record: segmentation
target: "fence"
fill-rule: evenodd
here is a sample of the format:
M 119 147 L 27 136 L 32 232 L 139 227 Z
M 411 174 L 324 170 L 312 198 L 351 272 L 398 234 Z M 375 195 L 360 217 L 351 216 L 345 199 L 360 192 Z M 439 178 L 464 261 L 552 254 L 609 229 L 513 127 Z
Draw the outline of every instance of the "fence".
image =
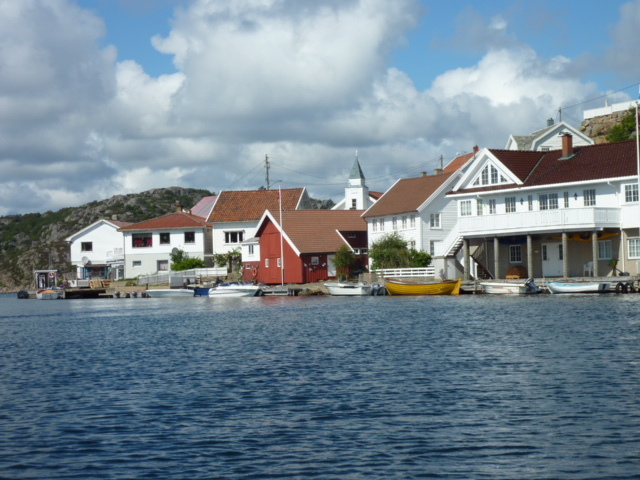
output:
M 423 268 L 409 268 L 387 269 L 381 269 L 372 271 L 379 277 L 385 278 L 386 277 L 435 277 L 435 267 L 430 266 Z
M 159 273 L 154 275 L 146 275 L 138 277 L 138 285 L 181 285 L 185 283 L 195 284 L 200 282 L 201 279 L 206 278 L 215 278 L 219 276 L 222 277 L 227 275 L 227 267 L 216 267 L 214 268 L 203 268 L 180 271 Z

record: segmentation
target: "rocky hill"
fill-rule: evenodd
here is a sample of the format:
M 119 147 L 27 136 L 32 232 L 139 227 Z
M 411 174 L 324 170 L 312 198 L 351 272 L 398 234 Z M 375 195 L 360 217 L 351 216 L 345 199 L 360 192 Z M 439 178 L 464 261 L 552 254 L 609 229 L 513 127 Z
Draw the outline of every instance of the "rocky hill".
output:
M 93 202 L 79 207 L 61 209 L 55 212 L 35 213 L 0 217 L 0 291 L 12 291 L 30 286 L 34 269 L 56 268 L 66 272 L 71 271 L 68 245 L 64 240 L 69 236 L 102 218 L 114 219 L 131 222 L 138 222 L 173 212 L 178 203 L 188 207 L 193 206 L 204 197 L 214 194 L 206 190 L 172 187 L 161 189 L 156 189 L 136 194 L 118 195 L 106 200 Z

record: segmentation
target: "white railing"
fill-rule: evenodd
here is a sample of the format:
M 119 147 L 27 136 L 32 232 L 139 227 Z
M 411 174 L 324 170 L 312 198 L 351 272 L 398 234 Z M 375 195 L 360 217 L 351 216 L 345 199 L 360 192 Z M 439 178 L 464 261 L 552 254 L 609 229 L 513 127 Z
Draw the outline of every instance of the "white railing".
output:
M 560 209 L 477 216 L 459 217 L 459 235 L 476 235 L 480 234 L 491 235 L 510 233 L 526 233 L 534 231 L 550 231 L 554 230 L 607 228 L 608 227 L 618 228 L 620 224 L 620 208 L 611 208 L 588 207 L 584 208 Z
M 191 279 L 196 278 L 200 279 L 205 278 L 214 278 L 219 276 L 222 277 L 227 275 L 227 267 L 215 267 L 211 268 L 202 268 L 172 272 L 162 272 L 152 275 L 143 275 L 138 278 L 138 285 L 162 285 L 176 283 L 182 284 L 183 283 L 182 279 Z
M 460 237 L 459 228 L 459 223 L 456 223 L 451 229 L 443 241 L 436 243 L 434 252 L 435 256 L 445 256 L 449 255 L 451 250 L 457 242 Z
M 106 256 L 107 261 L 123 260 L 124 258 L 124 249 L 122 248 L 114 248 L 113 250 L 109 251 L 107 251 Z
M 373 271 L 377 276 L 385 278 L 388 277 L 435 277 L 435 267 L 431 266 L 423 268 L 408 268 L 386 269 L 378 269 Z

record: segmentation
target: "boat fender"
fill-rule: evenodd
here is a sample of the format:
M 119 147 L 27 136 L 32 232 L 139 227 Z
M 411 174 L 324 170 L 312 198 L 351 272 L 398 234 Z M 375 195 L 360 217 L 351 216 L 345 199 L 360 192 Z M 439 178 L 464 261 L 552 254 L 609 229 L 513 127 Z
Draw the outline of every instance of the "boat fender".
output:
M 619 293 L 623 293 L 624 294 L 629 293 L 630 289 L 630 287 L 629 283 L 623 282 L 618 282 L 615 288 L 615 292 L 619 294 Z
M 251 274 L 252 272 L 252 277 L 257 277 L 257 269 L 254 265 L 254 267 L 252 267 Z
M 620 282 L 618 282 L 615 287 L 615 293 L 618 294 L 622 293 L 622 283 Z
M 635 293 L 636 289 L 634 288 L 633 284 L 628 282 L 626 285 L 628 294 L 629 293 Z

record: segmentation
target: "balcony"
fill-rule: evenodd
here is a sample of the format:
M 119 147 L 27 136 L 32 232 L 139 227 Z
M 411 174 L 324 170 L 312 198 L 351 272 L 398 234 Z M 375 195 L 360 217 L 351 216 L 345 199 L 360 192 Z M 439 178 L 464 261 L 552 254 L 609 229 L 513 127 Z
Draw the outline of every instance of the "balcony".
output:
M 515 213 L 459 217 L 459 236 L 489 236 L 569 231 L 587 231 L 605 228 L 620 228 L 620 208 L 583 207 L 582 208 L 519 212 Z
M 110 263 L 124 260 L 124 248 L 116 248 L 110 251 L 107 251 L 106 255 L 106 259 L 107 263 Z

